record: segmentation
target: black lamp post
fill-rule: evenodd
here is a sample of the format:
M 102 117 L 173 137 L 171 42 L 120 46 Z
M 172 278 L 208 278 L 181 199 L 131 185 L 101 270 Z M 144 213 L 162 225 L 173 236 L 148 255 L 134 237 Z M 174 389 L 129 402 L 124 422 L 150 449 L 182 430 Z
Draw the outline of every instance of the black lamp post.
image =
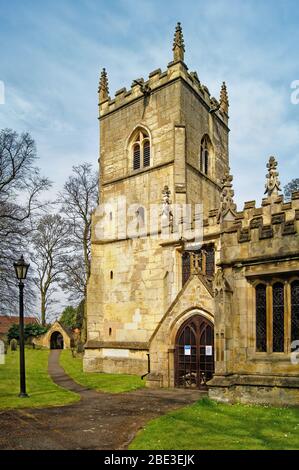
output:
M 28 269 L 30 265 L 25 262 L 23 254 L 18 261 L 14 263 L 15 273 L 16 271 L 16 276 L 19 282 L 19 336 L 20 358 L 20 392 L 19 397 L 23 398 L 28 397 L 26 390 L 25 362 L 24 345 L 24 308 L 23 299 L 24 281 L 26 277 Z

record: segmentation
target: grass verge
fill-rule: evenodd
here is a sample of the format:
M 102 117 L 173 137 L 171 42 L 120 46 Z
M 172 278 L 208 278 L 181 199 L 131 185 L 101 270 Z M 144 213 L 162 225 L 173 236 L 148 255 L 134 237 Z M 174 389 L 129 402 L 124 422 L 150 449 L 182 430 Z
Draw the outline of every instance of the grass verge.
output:
M 237 404 L 233 405 L 217 403 L 205 398 L 195 404 L 167 414 L 148 423 L 143 430 L 139 432 L 129 447 L 132 450 L 231 450 L 258 449 L 262 450 L 299 449 L 299 408 L 276 408 L 268 406 L 247 405 Z
M 49 351 L 45 350 L 34 350 L 26 348 L 25 353 L 27 391 L 29 398 L 18 398 L 19 388 L 19 351 L 9 351 L 5 357 L 5 364 L 0 364 L 0 409 L 32 407 L 60 406 L 72 403 L 81 399 L 78 394 L 65 390 L 53 383 L 48 373 L 48 359 Z
M 127 392 L 144 387 L 144 383 L 139 376 L 135 375 L 119 374 L 96 373 L 88 372 L 83 372 L 82 357 L 80 356 L 73 358 L 70 350 L 62 350 L 60 357 L 60 364 L 64 369 L 65 371 L 73 380 L 82 385 L 95 390 L 111 393 L 120 393 Z

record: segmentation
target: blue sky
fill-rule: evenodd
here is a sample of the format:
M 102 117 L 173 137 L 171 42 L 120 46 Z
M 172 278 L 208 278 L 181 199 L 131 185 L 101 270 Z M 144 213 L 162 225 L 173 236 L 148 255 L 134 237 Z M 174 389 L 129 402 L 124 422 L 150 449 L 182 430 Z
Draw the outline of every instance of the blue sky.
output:
M 217 98 L 223 79 L 228 85 L 230 104 L 230 158 L 236 197 L 240 210 L 244 200 L 257 199 L 259 204 L 263 195 L 267 158 L 273 154 L 278 158 L 282 184 L 298 176 L 299 150 L 299 105 L 290 104 L 291 82 L 299 78 L 298 46 L 299 42 L 299 7 L 297 1 L 237 0 L 192 1 L 118 0 L 42 0 L 0 0 L 0 33 L 1 55 L 0 80 L 4 81 L 6 102 L 0 106 L 0 127 L 10 127 L 19 131 L 29 130 L 37 141 L 41 170 L 55 182 L 51 196 L 60 189 L 74 164 L 84 161 L 92 162 L 96 168 L 98 155 L 97 89 L 100 69 L 105 65 L 109 75 L 110 95 L 123 86 L 129 88 L 133 79 L 142 76 L 146 78 L 151 71 L 159 67 L 164 71 L 172 56 L 172 41 L 176 21 L 182 21 L 186 48 L 185 60 L 190 70 L 196 70 L 201 80 Z

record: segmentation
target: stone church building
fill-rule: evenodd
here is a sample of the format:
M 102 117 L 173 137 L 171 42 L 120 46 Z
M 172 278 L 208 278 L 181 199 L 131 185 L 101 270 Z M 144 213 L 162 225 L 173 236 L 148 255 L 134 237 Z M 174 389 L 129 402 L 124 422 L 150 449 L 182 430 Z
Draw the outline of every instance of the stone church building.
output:
M 196 72 L 189 72 L 184 60 L 185 48 L 181 26 L 177 24 L 173 44 L 173 58 L 166 71 L 154 70 L 147 79 L 134 80 L 130 89 L 121 88 L 110 99 L 107 72 L 102 70 L 99 88 L 100 154 L 99 206 L 94 213 L 92 225 L 92 263 L 87 295 L 88 337 L 85 350 L 84 370 L 144 375 L 148 387 L 175 387 L 208 388 L 210 396 L 216 400 L 280 404 L 299 404 L 299 333 L 299 192 L 293 193 L 291 200 L 285 202 L 281 194 L 276 160 L 273 156 L 268 160 L 265 193 L 260 206 L 254 201 L 245 202 L 243 211 L 237 211 L 233 198 L 232 177 L 229 173 L 228 118 L 229 103 L 225 82 L 221 88 L 219 100 L 211 97 L 208 88 L 201 83 Z

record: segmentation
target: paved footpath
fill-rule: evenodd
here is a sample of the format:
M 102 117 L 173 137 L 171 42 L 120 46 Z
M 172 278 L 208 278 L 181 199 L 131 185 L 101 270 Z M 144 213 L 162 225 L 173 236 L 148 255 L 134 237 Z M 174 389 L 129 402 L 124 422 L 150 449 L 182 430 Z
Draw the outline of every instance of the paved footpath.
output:
M 29 408 L 16 410 L 0 411 L 0 449 L 41 450 L 55 449 L 60 450 L 75 449 L 106 449 L 113 450 L 126 448 L 138 430 L 144 426 L 150 419 L 163 415 L 167 412 L 197 401 L 203 395 L 199 390 L 167 389 L 152 390 L 148 389 L 140 389 L 132 392 L 117 394 L 112 394 L 97 392 L 78 385 L 67 375 L 59 364 L 59 350 L 50 352 L 49 361 L 49 372 L 54 382 L 60 386 L 80 394 L 81 400 L 73 405 L 35 409 Z

